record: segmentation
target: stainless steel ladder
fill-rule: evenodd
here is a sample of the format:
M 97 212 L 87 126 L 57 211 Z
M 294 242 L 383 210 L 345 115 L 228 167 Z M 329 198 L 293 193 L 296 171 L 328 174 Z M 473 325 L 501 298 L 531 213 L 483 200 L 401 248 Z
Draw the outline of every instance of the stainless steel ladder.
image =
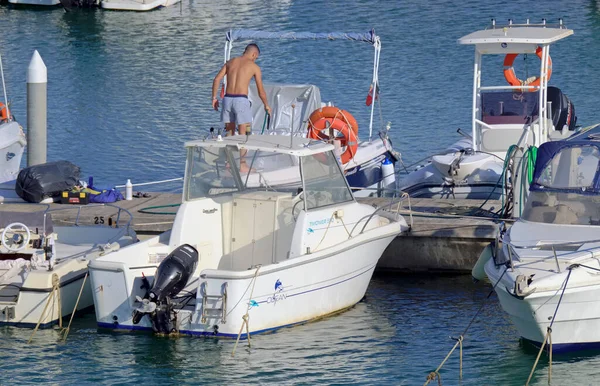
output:
M 208 295 L 208 283 L 203 281 L 202 286 L 202 307 L 201 322 L 206 324 L 207 318 L 220 318 L 221 323 L 226 323 L 227 309 L 227 282 L 223 283 L 221 287 L 221 295 Z M 214 301 L 215 306 L 220 302 L 220 307 L 214 307 L 210 307 L 208 303 L 210 301 Z

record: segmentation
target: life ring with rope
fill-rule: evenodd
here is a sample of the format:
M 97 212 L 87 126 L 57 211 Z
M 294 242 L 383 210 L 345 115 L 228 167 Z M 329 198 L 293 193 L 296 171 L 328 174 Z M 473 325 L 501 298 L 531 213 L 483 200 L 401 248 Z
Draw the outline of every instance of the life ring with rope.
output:
M 333 139 L 340 139 L 340 144 L 345 150 L 341 156 L 342 165 L 348 163 L 355 155 L 358 147 L 357 126 L 356 121 L 352 115 L 346 111 L 334 107 L 328 106 L 317 110 L 310 115 L 308 127 L 308 138 L 327 141 Z M 334 131 L 334 138 L 330 138 L 329 133 L 330 128 Z M 353 126 L 348 122 L 355 122 Z
M 504 76 L 508 83 L 513 86 L 535 86 L 539 87 L 541 84 L 541 79 L 539 76 L 526 79 L 527 80 L 521 80 L 516 76 L 513 65 L 516 57 L 520 54 L 512 53 L 506 55 L 504 61 Z M 546 78 L 549 82 L 552 72 L 552 61 L 550 56 L 548 54 Z M 538 58 L 542 59 L 542 47 L 538 46 L 535 52 Z M 527 91 L 535 91 L 535 89 L 524 89 Z
M 347 111 L 334 106 L 327 106 L 314 110 L 309 117 L 309 130 L 311 122 L 315 122 L 322 118 L 340 119 L 344 121 L 348 125 L 349 125 L 356 135 L 358 135 L 358 124 L 355 118 Z

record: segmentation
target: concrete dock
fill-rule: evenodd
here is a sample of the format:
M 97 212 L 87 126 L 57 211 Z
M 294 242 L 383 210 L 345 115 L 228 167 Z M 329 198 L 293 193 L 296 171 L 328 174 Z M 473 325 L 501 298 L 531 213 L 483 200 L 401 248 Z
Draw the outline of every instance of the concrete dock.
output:
M 469 272 L 486 244 L 494 239 L 497 229 L 496 221 L 491 218 L 473 216 L 483 201 L 475 200 L 420 199 L 411 198 L 411 212 L 405 199 L 399 211 L 409 222 L 409 212 L 413 217 L 413 226 L 409 234 L 397 237 L 383 255 L 378 266 L 379 271 L 393 273 L 423 271 L 433 271 L 453 273 L 464 273 Z M 171 228 L 177 207 L 173 206 L 181 202 L 181 194 L 167 193 L 151 193 L 150 197 L 134 199 L 130 201 L 120 201 L 111 206 L 100 206 L 93 204 L 81 207 L 57 204 L 50 204 L 54 225 L 73 225 L 78 217 L 78 224 L 102 224 L 115 226 L 119 207 L 128 211 L 133 215 L 132 226 L 139 235 L 148 235 L 161 233 Z M 0 217 L 3 211 L 29 211 L 44 210 L 45 206 L 7 203 L 0 205 Z M 375 206 L 387 206 L 390 202 L 390 198 L 364 198 L 357 201 Z M 501 202 L 491 200 L 484 204 L 483 209 L 500 208 Z M 126 224 L 129 219 L 126 213 L 122 211 L 118 224 Z M 395 211 L 399 208 L 394 204 L 389 210 Z

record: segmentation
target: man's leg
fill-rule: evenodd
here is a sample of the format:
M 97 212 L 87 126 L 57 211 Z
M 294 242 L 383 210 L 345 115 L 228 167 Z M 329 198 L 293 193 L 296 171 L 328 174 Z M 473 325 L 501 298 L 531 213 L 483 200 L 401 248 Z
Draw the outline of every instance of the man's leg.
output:
M 226 136 L 231 136 L 235 134 L 235 129 L 236 127 L 235 122 L 229 122 L 225 124 L 226 132 Z
M 249 171 L 249 167 L 246 163 L 245 157 L 247 153 L 247 149 L 244 149 L 240 150 L 240 172 L 247 172 Z M 238 131 L 240 135 L 245 135 L 247 134 L 247 130 L 249 130 L 250 124 L 246 123 L 247 124 L 242 124 L 238 125 Z

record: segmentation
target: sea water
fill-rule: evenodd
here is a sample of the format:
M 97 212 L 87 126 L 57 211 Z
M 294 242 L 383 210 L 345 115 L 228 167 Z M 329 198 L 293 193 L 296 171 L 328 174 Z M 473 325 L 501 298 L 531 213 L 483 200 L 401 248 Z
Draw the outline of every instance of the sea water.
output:
M 81 166 L 83 176 L 93 175 L 97 185 L 124 184 L 128 178 L 134 183 L 181 177 L 185 160 L 183 142 L 206 135 L 210 127 L 220 128 L 219 115 L 211 109 L 211 82 L 222 64 L 225 32 L 230 28 L 322 32 L 375 30 L 381 37 L 380 102 L 375 114 L 375 132 L 391 121 L 390 137 L 408 165 L 459 140 L 456 128 L 470 132 L 473 46 L 459 46 L 456 39 L 489 24 L 490 19 L 539 22 L 543 16 L 551 22 L 561 17 L 576 34 L 552 46 L 553 72 L 550 84 L 560 87 L 573 101 L 582 126 L 600 122 L 597 94 L 600 89 L 600 5 L 595 1 L 301 1 L 207 1 L 185 0 L 179 5 L 146 13 L 76 10 L 66 13 L 62 8 L 0 7 L 0 47 L 13 114 L 26 126 L 26 66 L 36 48 L 48 67 L 48 160 L 67 159 Z M 441 371 L 444 384 L 482 385 L 524 385 L 537 352 L 519 342 L 516 331 L 493 295 L 488 299 L 489 285 L 472 283 L 468 276 L 440 277 L 375 276 L 364 300 L 344 314 L 252 339 L 252 349 L 243 344 L 232 359 L 233 341 L 208 338 L 159 338 L 146 334 L 122 334 L 97 331 L 93 312 L 77 316 L 66 344 L 60 343 L 57 330 L 38 331 L 30 345 L 26 343 L 32 330 L 0 328 L 0 383 L 107 384 L 243 384 L 255 383 L 292 384 L 422 384 L 455 344 L 451 337 L 459 336 L 484 301 L 484 307 L 465 338 L 463 380 L 458 379 L 458 353 L 454 354 Z M 258 61 L 265 82 L 317 84 L 324 98 L 349 111 L 358 118 L 360 138 L 368 138 L 368 110 L 365 101 L 372 75 L 373 48 L 366 43 L 338 41 L 298 42 L 259 41 L 262 53 Z M 598 384 L 600 356 L 596 352 L 554 357 L 552 384 Z M 484 58 L 484 80 L 503 85 L 502 58 Z M 534 74 L 540 64 L 536 56 L 516 61 L 517 70 Z M 547 357 L 542 357 L 533 384 L 547 384 Z M 234 43 L 233 56 L 241 53 L 244 43 Z M 155 188 L 177 190 L 178 184 Z

